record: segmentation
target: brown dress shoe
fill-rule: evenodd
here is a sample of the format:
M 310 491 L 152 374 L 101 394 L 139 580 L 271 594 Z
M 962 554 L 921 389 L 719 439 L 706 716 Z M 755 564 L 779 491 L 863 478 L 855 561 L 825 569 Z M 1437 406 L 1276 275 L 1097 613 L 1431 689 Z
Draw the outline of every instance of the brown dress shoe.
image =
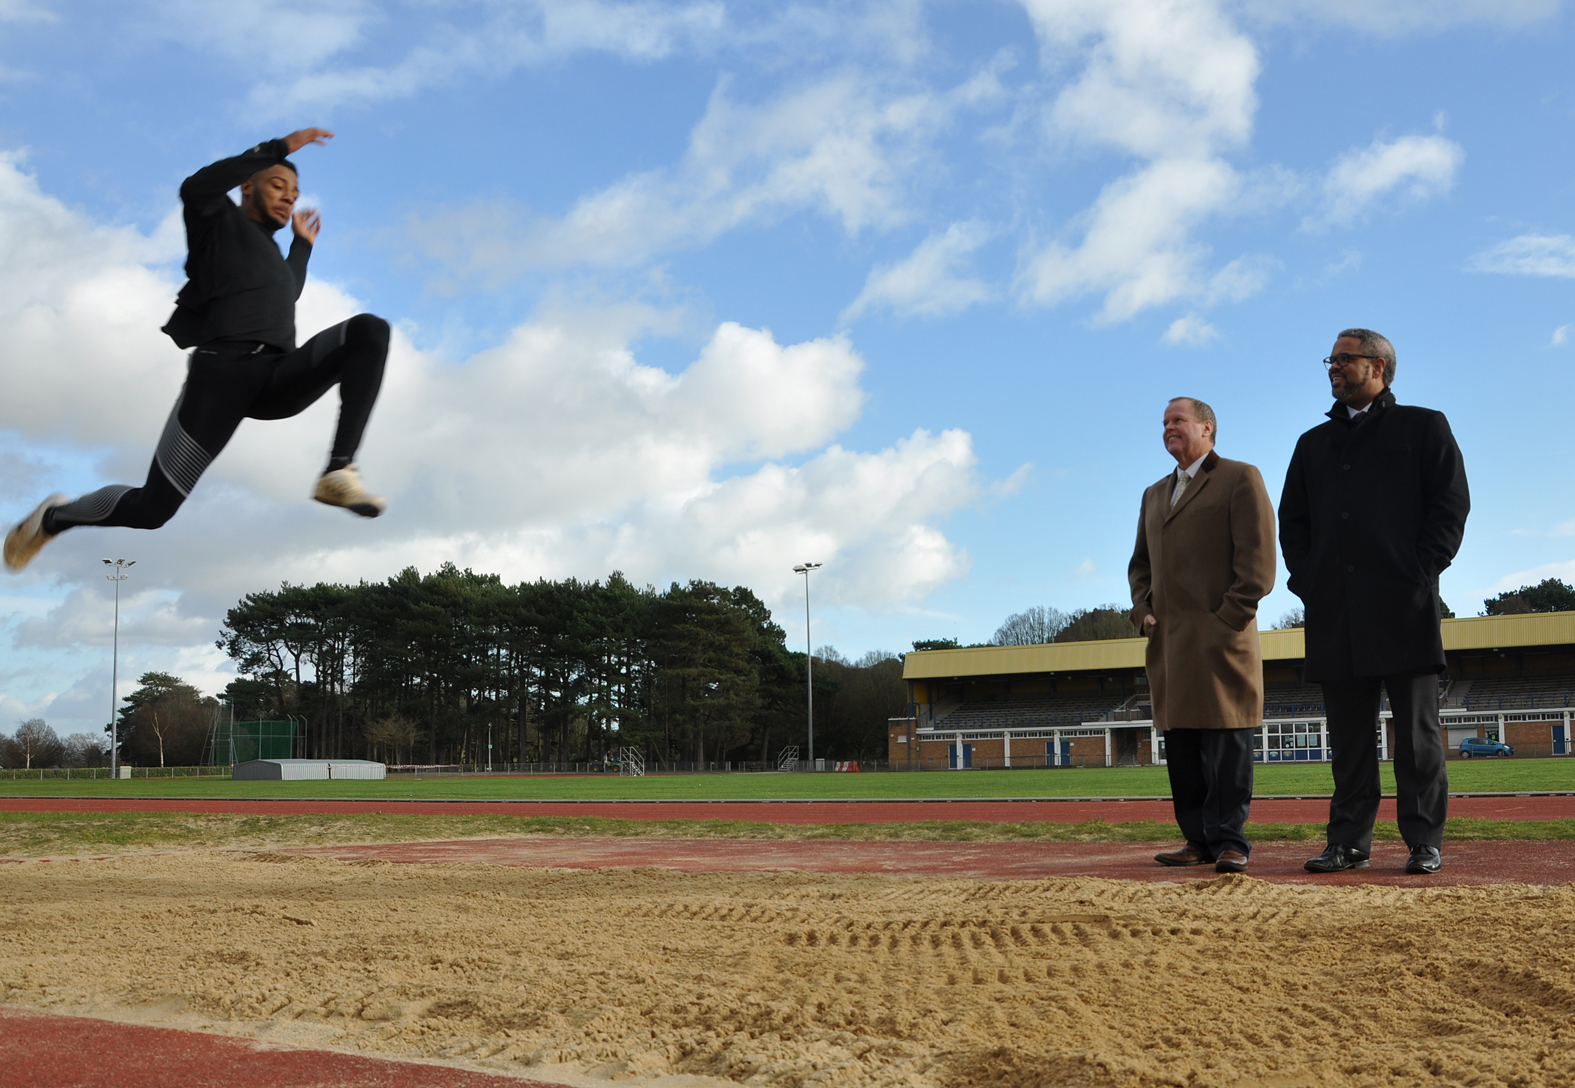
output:
M 1177 850 L 1159 853 L 1155 855 L 1155 860 L 1163 865 L 1176 867 L 1205 865 L 1214 860 L 1207 852 L 1190 843 Z
M 1244 873 L 1248 866 L 1248 856 L 1236 850 L 1226 849 L 1221 852 L 1215 861 L 1215 869 L 1217 873 Z

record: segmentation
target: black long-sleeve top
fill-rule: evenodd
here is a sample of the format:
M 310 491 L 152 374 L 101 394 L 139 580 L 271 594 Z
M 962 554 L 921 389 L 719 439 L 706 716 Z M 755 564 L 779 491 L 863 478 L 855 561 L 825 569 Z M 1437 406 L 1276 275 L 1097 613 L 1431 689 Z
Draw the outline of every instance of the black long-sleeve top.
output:
M 295 345 L 294 305 L 304 286 L 312 244 L 295 235 L 287 258 L 282 256 L 273 238 L 276 228 L 249 218 L 226 194 L 258 172 L 284 161 L 288 152 L 283 139 L 264 142 L 238 156 L 212 163 L 186 179 L 180 188 L 188 244 L 187 281 L 177 297 L 177 309 L 163 329 L 182 348 L 218 341 L 259 342 L 290 351 Z

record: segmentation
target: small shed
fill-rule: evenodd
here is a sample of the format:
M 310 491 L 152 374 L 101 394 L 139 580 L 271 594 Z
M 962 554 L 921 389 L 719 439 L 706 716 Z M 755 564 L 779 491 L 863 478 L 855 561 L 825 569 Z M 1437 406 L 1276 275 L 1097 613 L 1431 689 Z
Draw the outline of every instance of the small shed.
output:
M 238 781 L 277 781 L 345 779 L 380 780 L 387 778 L 385 763 L 363 760 L 259 759 L 234 764 L 232 778 Z

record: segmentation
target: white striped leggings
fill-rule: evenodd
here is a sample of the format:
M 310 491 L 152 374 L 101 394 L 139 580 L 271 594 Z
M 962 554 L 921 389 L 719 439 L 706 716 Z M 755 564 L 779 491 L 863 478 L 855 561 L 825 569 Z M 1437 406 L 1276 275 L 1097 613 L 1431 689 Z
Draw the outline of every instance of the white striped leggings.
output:
M 335 467 L 348 463 L 356 452 L 380 388 L 389 340 L 389 325 L 384 319 L 363 313 L 319 333 L 294 351 L 285 352 L 253 342 L 205 344 L 191 353 L 185 385 L 164 429 L 143 488 L 112 484 L 50 511 L 43 528 L 51 533 L 86 524 L 154 529 L 166 523 L 189 495 L 203 472 L 228 442 L 243 418 L 282 419 L 298 415 L 336 384 L 340 385 L 340 414 L 329 463 Z

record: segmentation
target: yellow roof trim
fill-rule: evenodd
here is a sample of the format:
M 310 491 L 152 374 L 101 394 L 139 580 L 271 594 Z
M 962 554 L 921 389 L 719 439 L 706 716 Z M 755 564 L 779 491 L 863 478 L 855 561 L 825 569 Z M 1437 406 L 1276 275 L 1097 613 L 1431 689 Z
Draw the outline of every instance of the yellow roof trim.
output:
M 909 652 L 904 659 L 904 678 L 910 680 L 1131 669 L 1144 667 L 1146 638 L 1123 639 L 1016 646 L 994 646 Z M 1442 620 L 1442 637 L 1446 651 L 1575 644 L 1575 612 L 1562 612 Z M 1304 631 L 1296 629 L 1260 631 L 1263 658 L 1270 661 L 1301 660 L 1305 655 Z

